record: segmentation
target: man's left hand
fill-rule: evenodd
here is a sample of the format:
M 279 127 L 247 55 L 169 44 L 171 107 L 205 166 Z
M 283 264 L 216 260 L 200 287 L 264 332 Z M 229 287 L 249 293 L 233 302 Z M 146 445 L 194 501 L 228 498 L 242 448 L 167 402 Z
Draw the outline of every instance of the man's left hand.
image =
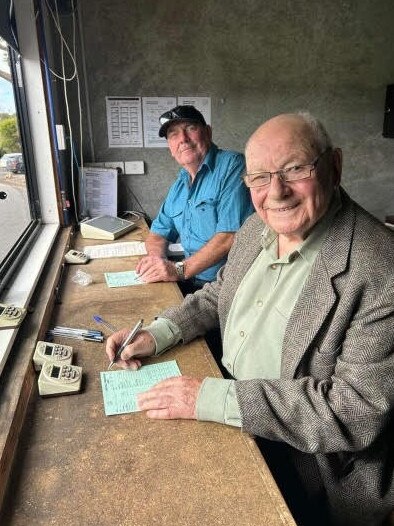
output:
M 144 393 L 139 394 L 137 398 L 138 402 L 138 408 L 146 413 L 149 418 L 160 419 L 196 419 L 196 402 L 199 390 L 203 380 L 185 376 L 166 379 L 157 384 L 148 391 Z

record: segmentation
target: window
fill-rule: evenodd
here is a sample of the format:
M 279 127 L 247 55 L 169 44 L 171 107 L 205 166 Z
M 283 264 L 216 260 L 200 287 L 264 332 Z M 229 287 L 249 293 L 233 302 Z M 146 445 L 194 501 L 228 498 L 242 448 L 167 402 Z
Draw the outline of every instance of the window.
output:
M 0 0 L 0 35 L 3 39 L 0 51 L 1 60 L 0 71 L 5 75 L 0 75 L 0 103 L 8 99 L 9 105 L 5 107 L 7 117 L 15 115 L 18 133 L 15 139 L 20 141 L 20 150 L 15 146 L 8 148 L 10 154 L 17 154 L 9 164 L 12 176 L 0 175 L 0 183 L 7 197 L 0 200 L 0 248 L 8 237 L 10 228 L 6 222 L 16 222 L 19 215 L 23 215 L 23 220 L 0 257 L 0 302 L 27 308 L 52 247 L 56 243 L 60 225 L 59 204 L 51 145 L 50 117 L 46 103 L 46 78 L 41 69 L 40 48 L 39 10 L 35 9 L 36 2 L 32 0 Z M 9 329 L 0 331 L 0 376 L 10 353 L 19 329 Z M 20 190 L 26 205 L 23 211 L 15 206 L 11 208 L 10 214 L 3 214 L 2 207 L 7 202 L 10 181 L 19 180 Z M 13 94 L 10 100 L 10 86 Z M 4 162 L 7 170 L 7 156 Z M 22 156 L 23 166 L 20 162 Z
M 39 201 L 35 181 L 34 165 L 32 158 L 29 127 L 19 54 L 7 45 L 6 41 L 0 38 L 0 239 L 0 291 L 3 289 L 38 230 L 40 219 Z

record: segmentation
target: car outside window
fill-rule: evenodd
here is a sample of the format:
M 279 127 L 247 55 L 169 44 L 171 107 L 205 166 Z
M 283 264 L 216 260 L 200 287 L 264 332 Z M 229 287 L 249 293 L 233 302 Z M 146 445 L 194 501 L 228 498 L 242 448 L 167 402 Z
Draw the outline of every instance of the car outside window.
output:
M 11 271 L 26 248 L 30 236 L 28 232 L 32 230 L 37 219 L 37 200 L 33 195 L 34 182 L 31 173 L 27 173 L 26 166 L 34 167 L 32 163 L 26 163 L 24 152 L 29 150 L 28 140 L 29 136 L 29 125 L 26 113 L 23 110 L 23 82 L 16 81 L 16 64 L 20 58 L 18 54 L 7 46 L 6 42 L 0 38 L 0 202 L 0 293 Z

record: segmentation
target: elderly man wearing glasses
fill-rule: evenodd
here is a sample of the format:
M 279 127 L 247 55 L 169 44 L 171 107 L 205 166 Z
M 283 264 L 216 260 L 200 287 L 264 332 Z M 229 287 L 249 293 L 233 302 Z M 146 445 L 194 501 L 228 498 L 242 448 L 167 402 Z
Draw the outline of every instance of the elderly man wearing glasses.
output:
M 180 418 L 206 420 L 241 427 L 256 438 L 299 524 L 358 526 L 378 526 L 394 507 L 393 455 L 394 358 L 394 234 L 353 201 L 340 186 L 341 170 L 341 151 L 333 147 L 323 126 L 308 114 L 279 115 L 264 124 L 249 139 L 246 149 L 247 173 L 245 177 L 256 211 L 238 232 L 226 265 L 219 272 L 217 281 L 186 297 L 182 304 L 165 311 L 124 350 L 120 366 L 138 368 L 142 357 L 160 353 L 180 341 L 186 343 L 220 323 L 223 339 L 223 364 L 229 373 L 227 379 L 178 377 L 161 382 L 138 398 L 139 408 L 152 418 Z M 108 340 L 107 353 L 110 359 L 126 334 L 126 330 L 117 333 Z
M 169 281 L 183 281 L 181 288 L 187 292 L 200 288 L 207 282 L 215 280 L 219 268 L 225 263 L 228 252 L 233 242 L 234 234 L 253 211 L 249 193 L 241 179 L 245 168 L 244 156 L 239 153 L 218 149 L 212 142 L 212 131 L 201 113 L 194 106 L 178 106 L 160 117 L 159 137 L 166 137 L 171 154 L 181 167 L 177 177 L 151 226 L 151 230 L 145 242 L 148 255 L 140 260 L 136 269 L 145 282 Z M 185 251 L 185 259 L 175 263 L 167 259 L 167 242 L 175 242 L 179 239 Z

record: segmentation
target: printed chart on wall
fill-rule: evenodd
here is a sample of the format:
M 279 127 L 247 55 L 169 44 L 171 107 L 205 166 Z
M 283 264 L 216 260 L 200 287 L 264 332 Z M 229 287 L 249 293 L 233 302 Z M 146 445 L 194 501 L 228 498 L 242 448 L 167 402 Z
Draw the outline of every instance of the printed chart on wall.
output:
M 84 214 L 94 217 L 104 215 L 117 216 L 117 204 L 118 196 L 117 192 L 118 176 L 116 169 L 93 167 L 84 167 L 80 174 L 82 191 L 80 204 Z
M 142 119 L 141 104 L 141 97 L 115 97 L 107 96 L 106 101 L 108 140 L 108 144 L 110 148 L 119 147 L 143 147 Z
M 144 143 L 144 147 L 167 147 L 167 142 L 165 138 L 160 138 L 158 134 L 160 126 L 159 119 L 162 114 L 176 106 L 176 97 L 143 97 L 142 101 L 143 113 Z

